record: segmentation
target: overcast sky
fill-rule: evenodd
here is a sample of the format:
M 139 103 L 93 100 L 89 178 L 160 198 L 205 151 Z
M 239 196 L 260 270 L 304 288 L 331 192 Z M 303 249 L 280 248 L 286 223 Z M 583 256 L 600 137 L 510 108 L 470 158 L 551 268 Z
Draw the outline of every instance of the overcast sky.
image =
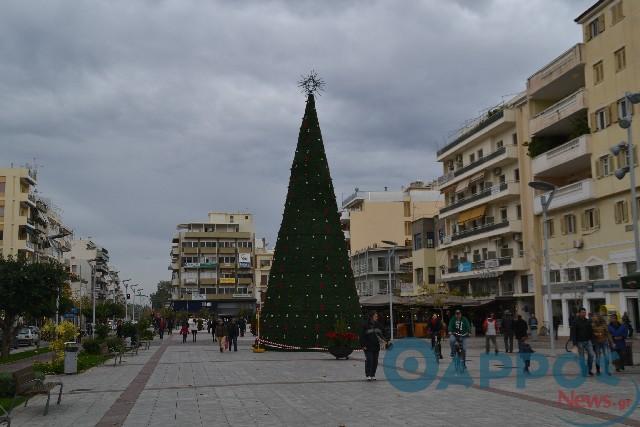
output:
M 39 193 L 53 199 L 78 237 L 90 236 L 107 249 L 122 278 L 131 277 L 152 291 L 159 280 L 171 278 L 168 270 L 170 242 L 177 223 L 206 219 L 208 211 L 248 210 L 255 214 L 258 237 L 264 236 L 274 246 L 280 222 L 289 174 L 305 100 L 295 84 L 301 74 L 315 68 L 328 85 L 316 104 L 338 200 L 359 189 L 398 188 L 412 180 L 437 178 L 441 169 L 435 161 L 435 149 L 466 119 L 524 89 L 527 77 L 579 40 L 582 32 L 572 20 L 596 0 L 580 0 L 266 1 L 132 1 L 42 1 L 4 0 L 0 6 L 0 165 L 23 164 L 35 158 L 39 168 Z

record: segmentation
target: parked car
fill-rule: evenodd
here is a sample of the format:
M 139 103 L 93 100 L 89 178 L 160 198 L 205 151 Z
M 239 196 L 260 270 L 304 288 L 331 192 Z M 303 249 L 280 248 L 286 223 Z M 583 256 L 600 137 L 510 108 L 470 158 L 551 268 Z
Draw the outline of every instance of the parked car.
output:
M 17 337 L 19 345 L 39 345 L 40 341 L 39 334 L 33 328 L 29 327 L 25 327 L 20 329 Z

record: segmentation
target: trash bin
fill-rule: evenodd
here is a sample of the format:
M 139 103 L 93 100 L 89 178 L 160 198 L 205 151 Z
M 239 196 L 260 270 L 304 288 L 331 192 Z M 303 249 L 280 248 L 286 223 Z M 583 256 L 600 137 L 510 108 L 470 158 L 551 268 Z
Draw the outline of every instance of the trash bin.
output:
M 624 366 L 633 366 L 633 355 L 632 342 L 629 340 L 626 341 L 626 346 L 623 359 Z
M 77 368 L 78 354 L 80 347 L 76 342 L 65 342 L 64 357 L 64 374 L 77 374 L 78 369 Z

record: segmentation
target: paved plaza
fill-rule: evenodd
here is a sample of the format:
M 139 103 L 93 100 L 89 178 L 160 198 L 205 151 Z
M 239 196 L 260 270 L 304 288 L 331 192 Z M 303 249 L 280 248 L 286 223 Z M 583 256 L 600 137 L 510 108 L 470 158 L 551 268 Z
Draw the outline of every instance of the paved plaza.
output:
M 424 359 L 414 350 L 403 351 L 397 362 L 402 380 L 396 386 L 386 379 L 383 366 L 379 368 L 377 382 L 364 381 L 364 355 L 356 351 L 349 360 L 336 360 L 324 353 L 299 353 L 267 352 L 259 354 L 251 352 L 252 337 L 240 338 L 238 352 L 220 353 L 208 334 L 200 332 L 198 342 L 182 344 L 180 336 L 174 333 L 162 342 L 156 339 L 151 349 L 125 358 L 123 364 L 115 367 L 108 363 L 78 375 L 59 377 L 65 384 L 62 405 L 52 405 L 48 416 L 42 416 L 44 401 L 40 396 L 14 411 L 14 426 L 228 426 L 347 426 L 460 425 L 493 426 L 498 425 L 549 426 L 572 425 L 562 420 L 591 425 L 640 425 L 640 417 L 634 411 L 630 418 L 606 424 L 627 411 L 633 411 L 636 405 L 633 381 L 638 379 L 638 367 L 627 368 L 623 374 L 613 374 L 621 381 L 615 386 L 601 384 L 595 376 L 573 391 L 576 395 L 589 395 L 591 400 L 591 410 L 583 397 L 581 405 L 586 409 L 572 408 L 559 401 L 559 391 L 572 392 L 557 384 L 551 374 L 529 381 L 525 389 L 517 389 L 515 369 L 509 371 L 509 377 L 492 381 L 487 388 L 480 384 L 479 357 L 483 340 L 473 339 L 470 348 L 469 374 L 474 383 L 469 388 L 461 385 L 441 382 L 449 360 L 445 359 L 433 383 L 422 391 L 404 392 L 397 389 L 411 383 L 411 363 L 403 363 L 407 356 L 416 355 L 420 370 L 425 366 Z M 617 405 L 594 404 L 594 397 L 606 397 Z M 533 341 L 540 354 L 549 354 L 542 343 Z M 501 369 L 501 363 L 491 361 L 491 369 Z M 396 346 L 402 348 L 404 340 L 398 340 Z M 381 364 L 385 357 L 384 351 L 380 357 Z

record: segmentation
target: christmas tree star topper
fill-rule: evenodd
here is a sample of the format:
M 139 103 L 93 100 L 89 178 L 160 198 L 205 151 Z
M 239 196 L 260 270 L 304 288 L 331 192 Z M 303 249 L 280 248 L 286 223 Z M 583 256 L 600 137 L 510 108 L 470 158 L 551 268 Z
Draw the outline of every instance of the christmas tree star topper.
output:
M 325 82 L 320 78 L 315 70 L 311 70 L 306 76 L 303 75 L 298 82 L 298 86 L 302 92 L 308 95 L 314 94 L 314 93 L 319 95 L 321 91 L 324 91 Z

